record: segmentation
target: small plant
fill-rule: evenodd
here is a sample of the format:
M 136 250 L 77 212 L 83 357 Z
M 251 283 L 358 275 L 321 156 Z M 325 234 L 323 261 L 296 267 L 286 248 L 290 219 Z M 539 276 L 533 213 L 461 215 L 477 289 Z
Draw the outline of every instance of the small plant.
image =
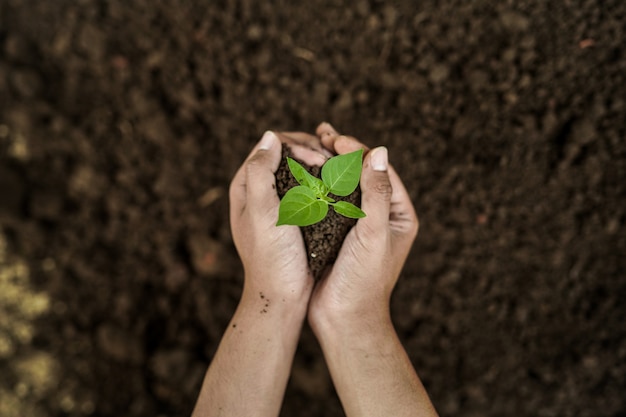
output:
M 335 200 L 327 195 L 331 193 L 338 196 L 349 196 L 358 186 L 362 169 L 362 158 L 363 150 L 353 152 L 330 158 L 323 166 L 321 172 L 321 179 L 313 176 L 295 160 L 287 158 L 288 165 L 291 172 L 300 185 L 289 189 L 280 202 L 277 226 L 282 225 L 308 226 L 321 221 L 328 214 L 329 204 L 337 213 L 350 218 L 361 218 L 367 216 L 362 210 L 349 202 Z

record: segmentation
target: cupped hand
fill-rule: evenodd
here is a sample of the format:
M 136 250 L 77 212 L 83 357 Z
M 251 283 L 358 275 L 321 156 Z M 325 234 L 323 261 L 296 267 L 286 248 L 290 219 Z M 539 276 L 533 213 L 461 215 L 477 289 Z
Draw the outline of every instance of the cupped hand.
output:
M 301 133 L 275 133 L 268 131 L 254 148 L 236 174 L 230 186 L 230 217 L 233 240 L 243 264 L 245 273 L 244 296 L 263 297 L 307 303 L 313 287 L 313 279 L 308 266 L 305 248 L 300 229 L 295 226 L 276 226 L 279 203 L 275 182 L 275 173 L 281 161 L 281 141 L 289 144 L 295 157 L 310 165 L 322 165 L 327 158 L 328 151 L 323 149 L 317 137 Z
M 368 317 L 387 319 L 389 315 L 389 302 L 391 294 L 418 230 L 418 220 L 408 194 L 398 175 L 388 163 L 387 148 L 379 147 L 371 150 L 354 138 L 340 135 L 327 123 L 322 123 L 316 131 L 323 145 L 330 151 L 341 154 L 364 148 L 365 154 L 360 184 L 362 195 L 361 207 L 367 216 L 359 220 L 346 237 L 336 261 L 326 276 L 316 285 L 309 306 L 309 320 L 314 330 L 325 320 L 341 320 L 345 322 L 352 318 L 365 321 Z

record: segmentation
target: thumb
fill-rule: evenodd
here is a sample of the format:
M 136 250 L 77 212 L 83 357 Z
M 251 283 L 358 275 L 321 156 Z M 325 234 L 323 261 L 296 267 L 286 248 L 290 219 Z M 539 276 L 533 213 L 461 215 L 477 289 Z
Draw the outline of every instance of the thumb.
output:
M 362 200 L 361 207 L 367 216 L 359 220 L 359 224 L 365 225 L 376 234 L 383 232 L 388 228 L 390 208 L 391 202 L 392 188 L 388 173 L 388 152 L 386 147 L 377 147 L 368 153 L 364 161 L 361 182 Z
M 281 149 L 280 142 L 276 135 L 271 131 L 266 131 L 259 143 L 257 150 L 246 163 L 245 171 L 246 175 L 246 205 L 262 212 L 268 211 L 278 205 L 279 201 L 276 190 L 276 186 L 275 173 L 280 163 L 281 155 Z

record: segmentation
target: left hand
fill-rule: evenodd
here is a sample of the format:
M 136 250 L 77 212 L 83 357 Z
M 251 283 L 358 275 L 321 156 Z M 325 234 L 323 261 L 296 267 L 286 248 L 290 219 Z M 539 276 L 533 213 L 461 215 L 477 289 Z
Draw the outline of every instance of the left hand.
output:
M 313 287 L 314 281 L 308 265 L 304 242 L 298 226 L 276 226 L 279 203 L 275 182 L 275 173 L 281 161 L 281 141 L 288 143 L 297 158 L 310 165 L 322 165 L 327 158 L 318 139 L 314 136 L 302 133 L 281 133 L 266 132 L 262 139 L 256 146 L 236 174 L 231 184 L 229 193 L 230 203 L 230 219 L 233 239 L 245 270 L 244 297 L 259 297 L 261 293 L 268 298 L 307 303 Z

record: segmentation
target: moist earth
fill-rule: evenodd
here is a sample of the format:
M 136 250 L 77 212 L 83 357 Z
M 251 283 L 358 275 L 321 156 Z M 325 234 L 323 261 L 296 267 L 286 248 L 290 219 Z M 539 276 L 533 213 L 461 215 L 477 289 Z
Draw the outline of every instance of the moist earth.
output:
M 344 4 L 332 0 L 257 2 L 246 0 L 108 0 L 74 1 L 0 0 L 0 416 L 189 416 L 205 372 L 240 297 L 244 275 L 228 227 L 228 188 L 231 178 L 265 130 L 312 132 L 322 120 L 372 146 L 387 146 L 391 162 L 405 184 L 420 219 L 420 231 L 391 300 L 392 317 L 400 338 L 441 416 L 542 416 L 613 417 L 626 415 L 626 230 L 626 5 L 625 1 L 359 0 Z M 316 337 L 305 323 L 283 405 L 282 416 L 343 416 Z
M 309 264 L 313 277 L 318 281 L 324 273 L 335 261 L 344 240 L 351 228 L 356 224 L 356 220 L 342 216 L 329 207 L 328 215 L 321 221 L 309 226 L 301 227 Z M 286 158 L 290 157 L 295 159 L 288 146 L 283 144 L 282 159 L 276 174 L 276 182 L 278 195 L 281 199 L 288 190 L 299 184 L 290 172 Z M 331 193 L 328 195 L 336 201 L 346 201 L 360 207 L 361 193 L 360 187 L 357 186 L 356 191 L 345 197 L 337 196 Z M 305 169 L 315 177 L 320 178 L 320 167 L 312 167 L 301 161 L 296 159 Z

